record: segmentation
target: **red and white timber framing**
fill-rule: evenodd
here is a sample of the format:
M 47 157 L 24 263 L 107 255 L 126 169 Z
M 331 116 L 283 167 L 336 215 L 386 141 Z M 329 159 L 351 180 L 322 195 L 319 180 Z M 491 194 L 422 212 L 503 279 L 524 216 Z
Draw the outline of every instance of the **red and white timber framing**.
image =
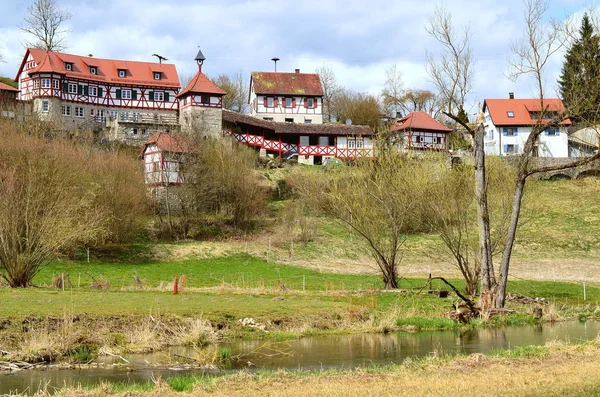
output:
M 270 140 L 258 135 L 233 133 L 228 130 L 224 129 L 222 133 L 233 136 L 235 139 L 250 146 L 256 147 L 267 150 L 269 152 L 276 152 L 280 156 L 284 153 L 294 153 L 305 156 L 327 156 L 341 158 L 374 157 L 374 148 L 370 147 L 354 148 L 348 148 L 329 145 L 301 145 L 299 136 L 298 138 L 298 144 L 282 142 L 282 140 Z M 362 137 L 358 137 L 360 140 Z
M 409 131 L 405 136 L 404 150 L 413 150 L 448 151 L 448 144 L 447 133 L 438 132 L 416 131 Z
M 30 58 L 25 64 L 19 78 L 19 99 L 26 101 L 41 97 L 59 98 L 63 101 L 76 103 L 110 107 L 116 107 L 132 109 L 169 110 L 177 111 L 179 104 L 175 97 L 179 90 L 178 88 L 162 86 L 138 86 L 131 84 L 109 84 L 86 79 L 68 78 L 60 74 L 52 73 L 37 73 L 31 76 L 27 72 L 37 66 L 30 54 Z M 163 100 L 155 100 L 160 97 Z
M 186 95 L 182 98 L 179 99 L 179 109 L 182 110 L 191 107 L 216 108 L 221 109 L 222 107 L 222 96 L 213 95 L 209 94 L 195 94 L 193 95 Z
M 155 186 L 180 185 L 185 181 L 180 171 L 180 162 L 178 159 L 178 154 L 170 154 L 174 157 L 170 159 L 165 158 L 165 152 L 161 151 L 156 144 L 147 146 L 143 155 L 144 161 L 144 172 L 146 185 Z

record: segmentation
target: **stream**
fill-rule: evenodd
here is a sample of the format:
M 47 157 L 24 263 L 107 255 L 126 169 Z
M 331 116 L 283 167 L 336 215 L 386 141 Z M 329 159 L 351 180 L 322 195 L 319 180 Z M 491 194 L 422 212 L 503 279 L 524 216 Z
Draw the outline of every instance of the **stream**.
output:
M 46 388 L 50 392 L 56 388 L 75 385 L 93 385 L 104 381 L 130 383 L 144 383 L 160 376 L 165 378 L 187 374 L 204 374 L 216 376 L 242 370 L 253 371 L 259 369 L 316 370 L 400 363 L 407 358 L 417 358 L 432 355 L 486 353 L 496 349 L 506 349 L 528 345 L 542 345 L 551 340 L 560 340 L 575 343 L 596 339 L 600 333 L 600 321 L 550 323 L 535 326 L 492 328 L 461 331 L 444 331 L 411 333 L 401 332 L 390 334 L 358 334 L 338 336 L 312 337 L 280 342 L 267 342 L 263 340 L 238 341 L 206 348 L 216 352 L 227 348 L 233 357 L 223 369 L 194 369 L 177 366 L 174 361 L 190 363 L 184 357 L 196 358 L 203 353 L 187 347 L 175 347 L 157 353 L 124 355 L 130 363 L 125 366 L 112 366 L 123 361 L 115 357 L 99 357 L 96 361 L 101 367 L 81 369 L 39 369 L 0 373 L 0 395 L 17 392 L 33 394 L 41 388 Z

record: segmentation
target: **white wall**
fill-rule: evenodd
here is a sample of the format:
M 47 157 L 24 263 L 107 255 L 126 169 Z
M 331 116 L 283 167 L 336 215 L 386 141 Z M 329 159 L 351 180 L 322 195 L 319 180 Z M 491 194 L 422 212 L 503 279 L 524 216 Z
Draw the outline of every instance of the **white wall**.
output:
M 521 154 L 526 141 L 531 131 L 531 126 L 498 126 L 494 125 L 486 108 L 484 123 L 484 127 L 486 132 L 485 139 L 485 153 L 491 155 L 510 155 L 510 153 L 506 153 L 506 145 L 516 145 L 517 150 L 515 154 Z M 543 132 L 539 138 L 539 146 L 538 153 L 539 157 L 568 157 L 568 137 L 566 127 L 560 127 L 559 136 L 548 136 Z M 504 129 L 505 127 L 512 128 L 517 128 L 516 136 L 504 136 Z

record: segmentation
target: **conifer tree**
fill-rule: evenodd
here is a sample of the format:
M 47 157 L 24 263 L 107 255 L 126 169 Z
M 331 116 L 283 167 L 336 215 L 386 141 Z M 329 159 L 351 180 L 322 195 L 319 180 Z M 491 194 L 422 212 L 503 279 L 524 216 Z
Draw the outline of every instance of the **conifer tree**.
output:
M 558 82 L 561 96 L 564 104 L 573 121 L 578 122 L 596 123 L 598 116 L 598 109 L 600 102 L 600 42 L 588 15 L 584 14 L 578 36 L 566 53 L 561 75 Z

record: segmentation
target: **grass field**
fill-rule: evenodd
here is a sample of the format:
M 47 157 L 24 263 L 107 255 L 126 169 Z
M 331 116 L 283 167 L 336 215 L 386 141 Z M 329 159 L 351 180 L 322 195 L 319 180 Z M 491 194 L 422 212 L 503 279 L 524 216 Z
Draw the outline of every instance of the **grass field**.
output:
M 429 273 L 446 277 L 460 289 L 463 285 L 456 271 L 442 254 L 443 248 L 436 236 L 425 234 L 408 236 L 401 271 L 400 292 L 380 292 L 382 282 L 358 240 L 331 219 L 313 218 L 314 237 L 311 241 L 291 243 L 275 222 L 264 231 L 225 240 L 191 241 L 167 244 L 145 241 L 118 247 L 92 248 L 90 264 L 84 251 L 70 259 L 62 258 L 43 268 L 33 281 L 36 288 L 13 290 L 0 287 L 0 350 L 18 351 L 20 345 L 32 342 L 31 329 L 42 330 L 44 337 L 60 341 L 66 331 L 76 336 L 70 343 L 56 347 L 55 354 L 64 354 L 79 345 L 90 345 L 97 349 L 108 344 L 116 349 L 152 349 L 174 343 L 166 331 L 155 332 L 149 318 L 191 332 L 207 333 L 217 338 L 288 338 L 321 333 L 354 332 L 384 332 L 406 328 L 411 330 L 459 327 L 445 316 L 458 301 L 455 295 L 440 299 L 421 290 Z M 600 180 L 533 182 L 529 191 L 509 283 L 509 293 L 545 298 L 550 305 L 544 306 L 544 319 L 553 321 L 562 317 L 587 318 L 600 316 L 600 236 L 598 224 L 600 217 Z M 518 314 L 474 324 L 480 326 L 532 322 L 531 305 L 508 302 L 508 306 Z M 186 277 L 184 293 L 172 295 L 174 277 Z M 242 326 L 237 320 L 253 317 L 267 332 Z M 58 276 L 65 274 L 67 281 L 64 290 L 51 287 Z M 146 342 L 137 342 L 139 335 L 132 335 L 132 329 L 149 331 Z M 431 289 L 447 289 L 435 281 Z

